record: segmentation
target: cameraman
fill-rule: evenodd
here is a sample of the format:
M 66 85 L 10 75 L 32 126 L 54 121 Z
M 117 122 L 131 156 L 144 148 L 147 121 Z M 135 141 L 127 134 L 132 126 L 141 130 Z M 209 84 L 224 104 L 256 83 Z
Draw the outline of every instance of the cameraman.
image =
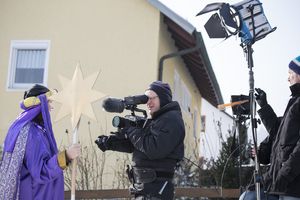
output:
M 184 157 L 184 144 L 185 130 L 180 107 L 177 101 L 172 101 L 172 94 L 169 85 L 160 81 L 152 82 L 144 94 L 148 97 L 147 106 L 151 118 L 146 120 L 143 127 L 136 127 L 132 126 L 123 128 L 119 134 L 107 136 L 103 135 L 99 137 L 97 144 L 102 151 L 110 150 L 122 152 L 133 153 L 132 158 L 132 168 L 127 170 L 128 175 L 133 187 L 130 192 L 135 195 L 135 199 L 156 199 L 171 200 L 174 196 L 174 186 L 172 182 L 176 165 Z M 123 133 L 124 137 L 121 136 Z

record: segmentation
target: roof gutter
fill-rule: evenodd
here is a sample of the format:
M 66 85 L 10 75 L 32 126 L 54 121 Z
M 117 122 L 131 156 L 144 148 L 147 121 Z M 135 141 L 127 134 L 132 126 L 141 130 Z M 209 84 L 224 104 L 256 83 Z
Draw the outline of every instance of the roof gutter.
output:
M 162 81 L 163 73 L 163 65 L 165 60 L 167 59 L 176 57 L 181 56 L 192 53 L 200 49 L 201 46 L 200 43 L 199 39 L 196 34 L 192 34 L 196 37 L 196 46 L 194 47 L 185 49 L 162 56 L 159 61 L 159 65 L 158 80 L 161 81 Z

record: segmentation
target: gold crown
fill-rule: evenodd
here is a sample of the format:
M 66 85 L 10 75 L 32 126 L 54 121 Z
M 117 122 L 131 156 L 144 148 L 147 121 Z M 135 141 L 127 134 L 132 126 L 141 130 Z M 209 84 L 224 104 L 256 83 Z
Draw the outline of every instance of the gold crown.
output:
M 23 105 L 27 108 L 38 105 L 41 103 L 39 98 L 38 97 L 32 96 L 33 97 L 29 97 L 23 100 Z M 49 98 L 54 94 L 58 92 L 55 90 L 50 91 L 52 90 L 49 91 L 45 93 L 45 94 L 48 100 L 49 100 Z

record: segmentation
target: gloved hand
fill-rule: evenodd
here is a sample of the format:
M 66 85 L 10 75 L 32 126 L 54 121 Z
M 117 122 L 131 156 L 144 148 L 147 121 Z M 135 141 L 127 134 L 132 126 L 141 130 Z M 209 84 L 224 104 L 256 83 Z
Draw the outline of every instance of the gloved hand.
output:
M 255 88 L 256 91 L 254 95 L 255 95 L 256 102 L 258 103 L 261 108 L 267 105 L 268 104 L 267 101 L 266 93 L 262 90 L 259 88 Z
M 99 146 L 98 147 L 101 151 L 105 152 L 105 151 L 110 149 L 110 145 L 111 145 L 110 143 L 109 136 L 102 135 L 97 137 L 99 138 L 96 140 L 95 139 L 95 143 Z

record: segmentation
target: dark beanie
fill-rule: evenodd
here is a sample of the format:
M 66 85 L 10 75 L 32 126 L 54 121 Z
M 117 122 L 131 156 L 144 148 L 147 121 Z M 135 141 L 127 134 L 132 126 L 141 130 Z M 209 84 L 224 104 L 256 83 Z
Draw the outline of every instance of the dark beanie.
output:
M 289 68 L 299 75 L 300 75 L 300 56 L 297 57 L 290 62 L 289 64 Z
M 148 89 L 154 91 L 158 96 L 160 100 L 160 107 L 162 107 L 171 102 L 172 100 L 172 93 L 170 87 L 168 83 L 164 83 L 160 81 L 153 81 L 155 82 L 151 83 Z
M 28 98 L 29 97 L 36 96 L 49 92 L 47 91 L 51 91 L 46 87 L 42 85 L 36 84 L 34 86 L 27 91 L 25 91 L 24 95 L 24 99 Z

